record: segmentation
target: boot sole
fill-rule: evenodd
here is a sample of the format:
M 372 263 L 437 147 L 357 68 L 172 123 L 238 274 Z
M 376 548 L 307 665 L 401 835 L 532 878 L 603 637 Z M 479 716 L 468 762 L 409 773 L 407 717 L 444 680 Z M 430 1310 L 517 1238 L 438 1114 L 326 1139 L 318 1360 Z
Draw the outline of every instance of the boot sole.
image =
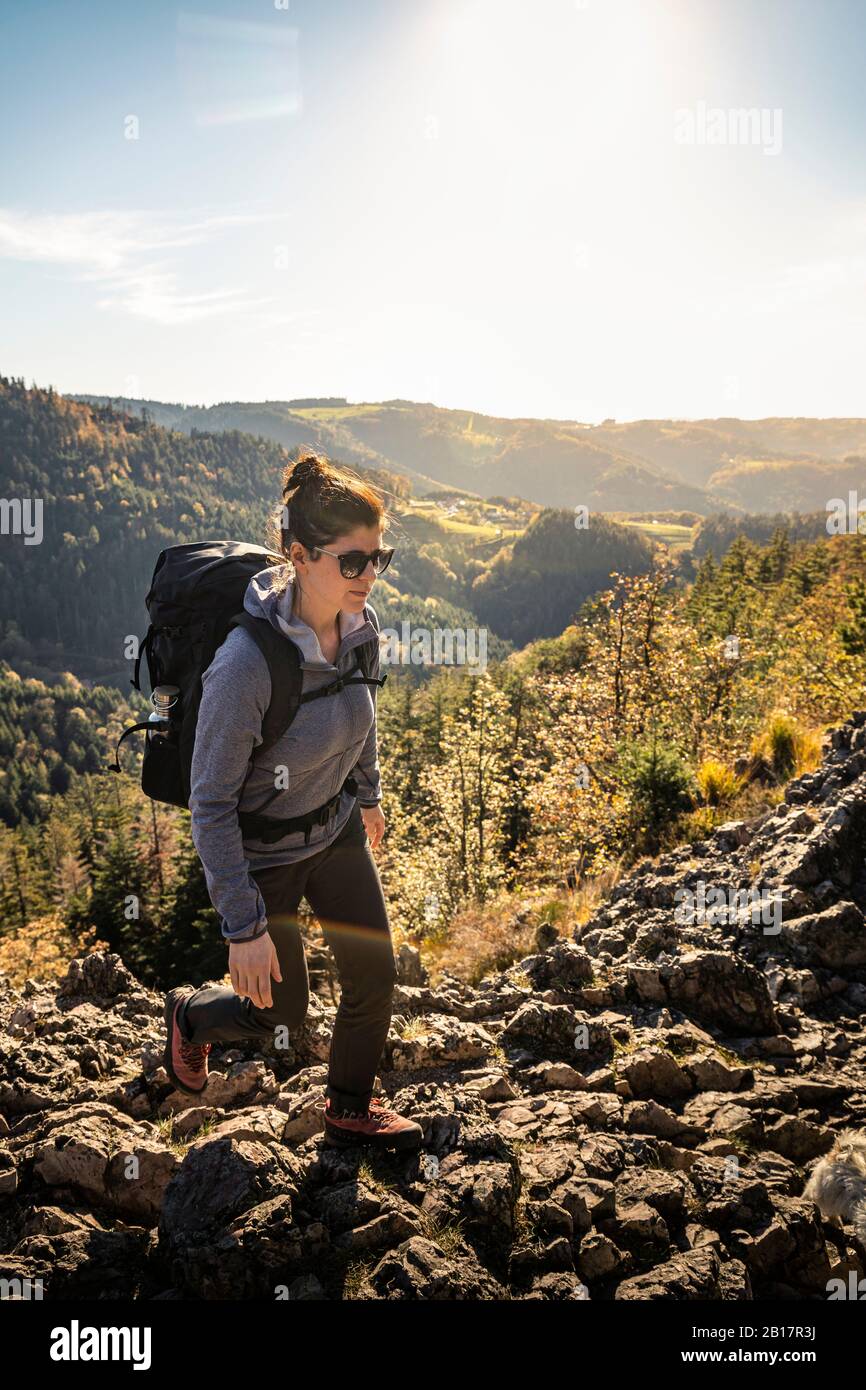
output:
M 175 1008 L 189 991 L 179 991 L 175 989 L 168 993 L 164 1009 L 164 1017 L 166 1028 L 166 1042 L 163 1055 L 163 1066 L 176 1089 L 188 1095 L 195 1096 L 200 1096 L 207 1087 L 207 1079 L 202 1087 L 197 1089 L 190 1088 L 178 1078 L 173 1068 L 171 1043 Z
M 381 1149 L 392 1149 L 400 1151 L 421 1147 L 424 1136 L 415 1134 L 410 1131 L 388 1137 L 358 1134 L 358 1133 L 349 1134 L 329 1129 L 326 1122 L 324 1133 L 326 1139 L 333 1147 L 346 1148 L 359 1144 Z

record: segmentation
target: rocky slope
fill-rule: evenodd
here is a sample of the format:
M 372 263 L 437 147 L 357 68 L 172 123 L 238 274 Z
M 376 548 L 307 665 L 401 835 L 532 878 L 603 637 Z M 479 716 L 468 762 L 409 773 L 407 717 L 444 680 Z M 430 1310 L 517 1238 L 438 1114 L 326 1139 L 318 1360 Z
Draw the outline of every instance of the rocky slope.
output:
M 402 950 L 393 1024 L 380 1070 L 381 1090 L 424 1127 L 424 1147 L 408 1157 L 326 1147 L 320 1111 L 334 1008 L 327 994 L 314 996 L 306 1023 L 286 1047 L 215 1046 L 207 1091 L 199 1101 L 175 1092 L 162 1069 L 162 997 L 141 988 L 117 956 L 97 954 L 74 961 L 60 987 L 0 985 L 0 1275 L 41 1281 L 45 1298 L 240 1299 L 825 1299 L 827 1280 L 863 1269 L 866 1255 L 850 1228 L 828 1223 L 802 1192 L 810 1171 L 841 1129 L 866 1124 L 866 718 L 865 711 L 832 733 L 821 769 L 788 785 L 784 805 L 658 860 L 622 883 L 594 920 L 564 936 L 542 924 L 535 954 L 473 989 L 449 977 L 431 989 L 413 951 Z M 700 905 L 714 888 L 726 895 L 716 920 L 685 921 L 688 889 Z M 754 921 L 748 891 L 774 904 Z

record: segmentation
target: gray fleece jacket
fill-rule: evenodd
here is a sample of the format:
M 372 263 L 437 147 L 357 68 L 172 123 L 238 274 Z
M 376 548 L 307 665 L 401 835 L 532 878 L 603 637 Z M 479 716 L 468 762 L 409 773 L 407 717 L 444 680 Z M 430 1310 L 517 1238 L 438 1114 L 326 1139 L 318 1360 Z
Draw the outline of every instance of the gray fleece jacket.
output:
M 221 920 L 221 933 L 227 941 L 253 940 L 267 929 L 265 904 L 249 870 L 294 862 L 321 851 L 335 840 L 351 813 L 356 798 L 345 788 L 335 813 L 326 824 L 313 826 L 306 846 L 303 830 L 293 831 L 271 845 L 242 837 L 237 811 L 257 811 L 272 796 L 263 815 L 285 819 L 317 808 L 333 797 L 353 770 L 362 807 L 381 801 L 376 722 L 376 687 L 356 683 L 324 698 L 301 704 L 288 730 L 258 762 L 254 750 L 262 743 L 261 725 L 271 697 L 271 680 L 266 660 L 250 634 L 240 627 L 232 629 L 202 676 L 202 692 L 191 769 L 191 836 L 203 865 L 210 899 Z M 264 616 L 300 649 L 303 694 L 354 670 L 358 659 L 353 649 L 379 634 L 378 618 L 368 601 L 362 613 L 339 612 L 341 640 L 335 665 L 325 659 L 314 630 L 292 613 L 293 583 L 279 596 L 273 591 L 277 569 L 268 567 L 250 579 L 243 607 L 255 616 Z M 381 676 L 378 649 L 369 674 Z M 248 771 L 249 775 L 240 805 L 237 799 Z M 274 796 L 279 777 L 286 785 Z

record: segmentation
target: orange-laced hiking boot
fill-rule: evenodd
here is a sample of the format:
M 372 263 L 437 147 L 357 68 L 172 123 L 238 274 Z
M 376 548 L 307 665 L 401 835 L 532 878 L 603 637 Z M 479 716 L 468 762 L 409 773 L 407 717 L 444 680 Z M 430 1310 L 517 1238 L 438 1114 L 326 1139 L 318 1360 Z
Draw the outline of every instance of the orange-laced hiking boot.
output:
M 343 1147 L 356 1143 L 372 1144 L 377 1148 L 391 1148 L 399 1150 L 420 1147 L 423 1140 L 423 1132 L 420 1125 L 388 1109 L 379 1097 L 371 1097 L 367 1112 L 349 1111 L 335 1114 L 328 1097 L 324 1110 L 324 1127 L 326 1139 L 332 1144 Z
M 184 999 L 195 991 L 191 988 L 181 986 L 170 991 L 167 996 L 164 1012 L 167 1034 L 163 1063 L 165 1069 L 176 1088 L 190 1095 L 199 1095 L 205 1089 L 208 1079 L 208 1067 L 207 1058 L 212 1047 L 211 1043 L 197 1045 L 190 1042 L 184 1037 L 178 1024 L 178 1010 Z

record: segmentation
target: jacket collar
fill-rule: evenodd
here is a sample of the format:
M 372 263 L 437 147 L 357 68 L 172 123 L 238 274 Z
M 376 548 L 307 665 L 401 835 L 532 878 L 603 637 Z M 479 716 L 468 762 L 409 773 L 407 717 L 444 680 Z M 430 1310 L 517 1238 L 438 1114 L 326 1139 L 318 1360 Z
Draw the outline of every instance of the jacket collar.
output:
M 280 631 L 297 645 L 301 654 L 301 669 L 306 670 L 333 672 L 345 654 L 370 639 L 378 640 L 378 633 L 369 616 L 366 604 L 361 614 L 340 610 L 338 618 L 341 641 L 335 664 L 326 660 L 317 636 L 313 629 L 293 613 L 294 583 L 290 576 L 283 594 L 274 593 L 274 585 L 278 576 L 282 578 L 280 567 L 270 566 L 252 577 L 245 594 L 244 608 L 256 616 L 265 617 Z

